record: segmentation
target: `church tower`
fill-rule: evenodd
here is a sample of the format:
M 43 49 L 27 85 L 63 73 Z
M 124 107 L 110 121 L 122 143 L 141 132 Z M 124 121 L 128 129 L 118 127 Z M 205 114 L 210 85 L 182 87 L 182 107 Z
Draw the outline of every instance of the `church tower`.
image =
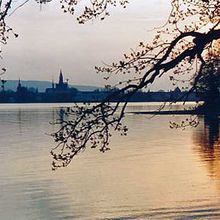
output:
M 63 85 L 64 81 L 63 82 L 63 77 L 62 70 L 60 70 L 59 81 L 59 85 Z
M 68 84 L 69 83 L 65 82 L 64 81 L 62 70 L 60 70 L 59 79 L 58 83 L 56 85 L 56 90 L 63 91 L 68 89 Z
M 19 91 L 20 90 L 22 86 L 21 87 L 21 82 L 20 77 L 18 83 L 17 87 L 17 91 Z

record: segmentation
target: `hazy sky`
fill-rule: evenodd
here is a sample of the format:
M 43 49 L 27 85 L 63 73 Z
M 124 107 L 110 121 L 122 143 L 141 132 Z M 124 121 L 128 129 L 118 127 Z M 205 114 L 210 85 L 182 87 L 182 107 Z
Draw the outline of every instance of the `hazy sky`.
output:
M 104 21 L 94 20 L 83 25 L 78 24 L 73 16 L 63 13 L 59 1 L 55 0 L 43 6 L 41 11 L 39 4 L 31 0 L 9 17 L 8 22 L 20 36 L 17 39 L 11 38 L 8 43 L 3 49 L 3 63 L 7 68 L 7 74 L 4 78 L 11 79 L 18 79 L 19 77 L 24 80 L 46 80 L 57 79 L 60 68 L 63 70 L 65 77 L 69 79 L 71 84 L 96 85 L 103 85 L 107 82 L 103 80 L 101 75 L 95 74 L 94 65 L 102 65 L 102 62 L 109 63 L 116 61 L 126 52 L 131 48 L 135 48 L 139 41 L 146 41 L 151 38 L 152 32 L 147 31 L 154 27 L 162 25 L 166 21 L 170 8 L 170 0 L 130 0 L 127 10 L 119 7 L 111 9 L 111 16 Z M 156 86 L 166 88 L 166 80 L 161 82 Z M 110 81 L 116 83 L 118 76 Z M 23 2 L 18 0 L 16 4 Z

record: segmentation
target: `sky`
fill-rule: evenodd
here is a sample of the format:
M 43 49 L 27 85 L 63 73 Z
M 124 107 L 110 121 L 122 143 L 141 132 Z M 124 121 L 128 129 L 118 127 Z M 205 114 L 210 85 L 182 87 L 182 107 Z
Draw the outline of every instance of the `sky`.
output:
M 60 1 L 54 0 L 47 4 L 42 6 L 40 11 L 40 5 L 33 0 L 29 0 L 24 6 L 20 8 L 8 18 L 7 22 L 19 36 L 16 40 L 12 35 L 10 38 L 7 45 L 3 47 L 3 56 L 2 65 L 7 68 L 7 73 L 4 77 L 8 79 L 39 80 L 56 80 L 58 76 L 60 69 L 62 69 L 64 76 L 72 84 L 103 86 L 106 82 L 101 75 L 96 73 L 94 67 L 103 65 L 103 63 L 109 63 L 119 60 L 125 52 L 129 52 L 130 48 L 135 48 L 140 41 L 148 41 L 152 38 L 153 32 L 149 30 L 164 24 L 170 11 L 170 0 L 131 0 L 126 10 L 120 7 L 112 8 L 110 11 L 111 16 L 107 18 L 103 21 L 97 20 L 90 21 L 83 25 L 78 24 L 75 17 L 62 11 Z M 165 89 L 169 87 L 168 80 L 160 80 L 155 86 L 156 89 Z M 120 76 L 115 76 L 108 82 L 113 84 L 120 80 Z M 18 6 L 23 1 L 19 0 L 15 2 Z

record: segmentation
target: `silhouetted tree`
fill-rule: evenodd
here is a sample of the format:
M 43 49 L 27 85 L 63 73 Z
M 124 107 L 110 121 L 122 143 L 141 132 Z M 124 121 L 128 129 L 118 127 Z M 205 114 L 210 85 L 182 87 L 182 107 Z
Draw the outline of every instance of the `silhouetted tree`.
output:
M 218 114 L 220 111 L 219 102 L 220 104 L 220 41 L 216 41 L 212 47 L 208 52 L 208 58 L 204 66 L 203 67 L 201 77 L 200 77 L 196 86 L 196 91 L 199 96 L 203 99 L 204 103 L 201 107 L 200 105 L 197 110 L 205 114 Z
M 7 44 L 7 40 L 8 40 L 10 34 L 12 34 L 15 36 L 13 37 L 18 37 L 18 33 L 17 35 L 13 30 L 6 22 L 7 17 L 11 8 L 13 0 L 7 0 L 5 1 L 0 1 L 0 44 L 3 45 Z M 0 75 L 4 74 L 6 70 L 3 66 L 0 71 Z M 1 59 L 1 55 L 2 51 L 0 48 L 0 57 Z
M 219 113 L 220 107 L 219 108 L 220 100 L 220 63 L 219 59 L 210 59 L 206 64 L 203 69 L 202 71 L 202 75 L 198 81 L 196 88 L 196 90 L 197 94 L 201 97 L 204 102 L 204 104 L 198 108 L 199 111 L 203 111 L 206 114 L 210 114 Z
M 118 131 L 123 135 L 127 135 L 127 127 L 122 124 L 122 119 L 124 118 L 126 106 L 131 96 L 141 89 L 146 88 L 160 77 L 166 74 L 170 74 L 170 79 L 174 85 L 179 81 L 188 83 L 189 91 L 193 91 L 197 88 L 199 80 L 201 85 L 202 78 L 206 71 L 204 71 L 209 61 L 208 52 L 220 37 L 220 0 L 171 0 L 172 9 L 166 24 L 162 28 L 158 29 L 157 33 L 151 43 L 140 42 L 137 49 L 123 55 L 123 59 L 110 65 L 102 67 L 96 67 L 97 72 L 106 73 L 106 80 L 113 75 L 122 74 L 128 74 L 135 73 L 133 78 L 123 82 L 119 82 L 120 88 L 108 97 L 102 102 L 96 105 L 92 105 L 86 104 L 82 106 L 75 105 L 75 107 L 67 109 L 65 119 L 56 121 L 61 125 L 60 130 L 53 134 L 55 141 L 59 144 L 51 152 L 54 160 L 52 165 L 54 169 L 58 167 L 66 166 L 71 162 L 72 158 L 87 147 L 98 148 L 102 152 L 108 150 L 109 140 L 112 130 Z M 85 6 L 84 12 L 77 18 L 80 24 L 94 18 L 99 17 L 103 20 L 109 14 L 107 11 L 109 5 L 115 5 L 116 1 L 106 0 L 102 1 L 92 0 L 90 6 Z M 63 5 L 62 8 L 67 12 L 73 14 L 79 1 L 62 0 Z M 108 101 L 112 98 L 119 95 L 124 97 L 125 102 L 112 104 Z M 125 7 L 128 1 L 118 1 Z M 184 80 L 177 78 L 184 75 Z

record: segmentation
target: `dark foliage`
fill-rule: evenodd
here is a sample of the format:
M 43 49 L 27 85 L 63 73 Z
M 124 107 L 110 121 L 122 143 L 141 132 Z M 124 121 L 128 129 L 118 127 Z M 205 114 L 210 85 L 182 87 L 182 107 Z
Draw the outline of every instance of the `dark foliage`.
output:
M 216 109 L 218 106 L 220 102 L 220 63 L 218 59 L 214 59 L 216 60 L 209 60 L 205 65 L 202 71 L 202 74 L 197 84 L 196 89 L 197 94 L 201 97 L 204 102 L 204 104 L 201 108 L 208 110 Z

